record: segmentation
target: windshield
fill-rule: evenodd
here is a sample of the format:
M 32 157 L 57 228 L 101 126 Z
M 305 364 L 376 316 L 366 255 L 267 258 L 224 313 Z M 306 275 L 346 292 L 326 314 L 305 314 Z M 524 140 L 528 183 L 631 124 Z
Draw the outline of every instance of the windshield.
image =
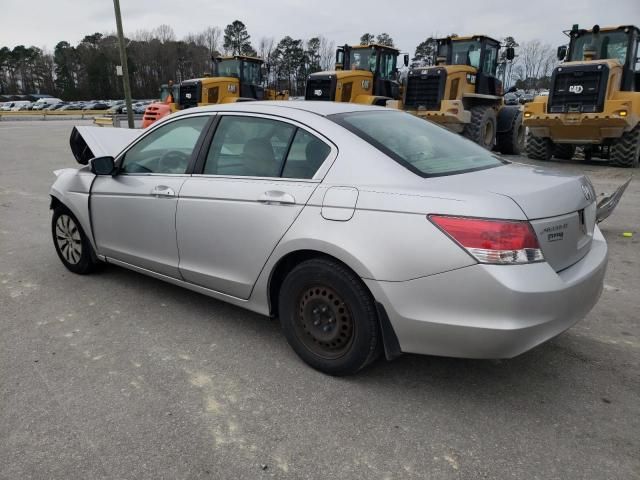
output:
M 601 32 L 597 34 L 589 33 L 583 34 L 573 40 L 571 51 L 570 61 L 582 61 L 584 58 L 584 50 L 586 46 L 593 46 L 596 52 L 595 59 L 618 59 L 622 65 L 626 63 L 627 51 L 629 40 L 628 34 L 621 31 L 613 31 L 611 32 Z
M 352 49 L 350 53 L 350 65 L 352 70 L 367 70 L 375 73 L 376 65 L 376 50 L 371 48 L 360 48 L 358 49 Z
M 217 64 L 218 76 L 225 77 L 231 77 L 240 78 L 240 61 L 236 59 L 226 59 L 222 60 Z
M 451 64 L 458 65 L 468 65 L 478 69 L 480 65 L 481 42 L 477 41 L 457 41 L 452 43 L 451 47 L 452 51 L 451 60 Z
M 354 133 L 413 172 L 424 177 L 450 175 L 496 167 L 507 163 L 481 147 L 441 127 L 407 113 L 395 111 L 368 111 L 331 115 L 331 119 Z

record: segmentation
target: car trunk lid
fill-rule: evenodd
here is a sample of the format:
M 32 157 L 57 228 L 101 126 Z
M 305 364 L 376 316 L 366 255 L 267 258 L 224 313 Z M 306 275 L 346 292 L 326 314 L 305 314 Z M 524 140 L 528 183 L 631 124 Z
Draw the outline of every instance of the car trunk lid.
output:
M 509 165 L 458 175 L 428 179 L 432 184 L 437 183 L 439 188 L 460 189 L 466 192 L 489 193 L 510 198 L 519 206 L 533 227 L 546 260 L 557 272 L 566 268 L 580 260 L 590 249 L 596 221 L 595 191 L 587 178 L 583 176 L 569 175 L 528 166 L 516 164 Z

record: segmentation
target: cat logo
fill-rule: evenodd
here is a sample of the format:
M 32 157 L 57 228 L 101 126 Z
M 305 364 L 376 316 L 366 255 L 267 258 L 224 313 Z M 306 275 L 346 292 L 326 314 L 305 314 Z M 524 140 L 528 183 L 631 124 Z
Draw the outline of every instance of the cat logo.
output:
M 370 80 L 366 79 L 367 80 L 362 80 L 361 85 L 363 90 L 368 90 L 370 85 Z
M 571 92 L 575 94 L 579 94 L 583 92 L 583 86 L 581 85 L 572 85 L 570 86 L 569 87 L 569 92 Z
M 322 89 L 315 89 L 313 93 L 314 93 L 315 96 L 321 97 L 323 93 Z
M 229 93 L 235 93 L 236 91 L 236 85 L 234 84 L 228 84 L 228 85 L 227 89 Z
M 191 99 L 192 98 L 192 94 L 190 93 L 186 93 L 185 96 L 187 99 Z

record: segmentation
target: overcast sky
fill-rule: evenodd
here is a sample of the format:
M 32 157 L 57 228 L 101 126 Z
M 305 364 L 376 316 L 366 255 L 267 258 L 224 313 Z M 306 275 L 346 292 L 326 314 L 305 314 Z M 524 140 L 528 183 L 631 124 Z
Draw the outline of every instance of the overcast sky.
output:
M 321 34 L 339 44 L 356 43 L 363 32 L 389 33 L 402 51 L 413 54 L 417 44 L 431 35 L 464 34 L 482 33 L 499 38 L 512 34 L 519 42 L 538 38 L 554 47 L 564 42 L 566 37 L 560 32 L 577 23 L 582 27 L 628 24 L 640 25 L 640 0 L 540 0 L 534 1 L 498 0 L 393 0 L 389 1 L 373 0 L 358 2 L 343 0 L 306 1 L 302 0 L 233 0 L 222 2 L 214 0 L 120 0 L 125 34 L 143 29 L 150 30 L 161 24 L 170 24 L 179 39 L 190 32 L 198 32 L 209 26 L 224 27 L 237 18 L 245 23 L 255 47 L 261 37 L 273 37 L 278 40 L 286 35 L 306 39 Z M 33 45 L 51 50 L 58 41 L 65 40 L 75 45 L 88 33 L 116 31 L 112 0 L 1 0 L 0 46 Z

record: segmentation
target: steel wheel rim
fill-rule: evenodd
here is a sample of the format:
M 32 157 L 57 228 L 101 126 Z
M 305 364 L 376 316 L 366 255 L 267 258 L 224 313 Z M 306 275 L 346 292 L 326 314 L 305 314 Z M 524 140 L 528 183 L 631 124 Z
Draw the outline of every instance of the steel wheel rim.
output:
M 63 258 L 70 264 L 76 264 L 80 261 L 82 254 L 82 242 L 79 229 L 74 220 L 69 215 L 63 214 L 58 217 L 55 226 L 55 237 L 58 248 Z
M 355 324 L 350 310 L 340 295 L 332 288 L 320 285 L 316 285 L 305 289 L 298 298 L 295 316 L 295 327 L 296 335 L 308 350 L 314 354 L 326 359 L 336 359 L 341 357 L 351 348 L 355 335 Z

